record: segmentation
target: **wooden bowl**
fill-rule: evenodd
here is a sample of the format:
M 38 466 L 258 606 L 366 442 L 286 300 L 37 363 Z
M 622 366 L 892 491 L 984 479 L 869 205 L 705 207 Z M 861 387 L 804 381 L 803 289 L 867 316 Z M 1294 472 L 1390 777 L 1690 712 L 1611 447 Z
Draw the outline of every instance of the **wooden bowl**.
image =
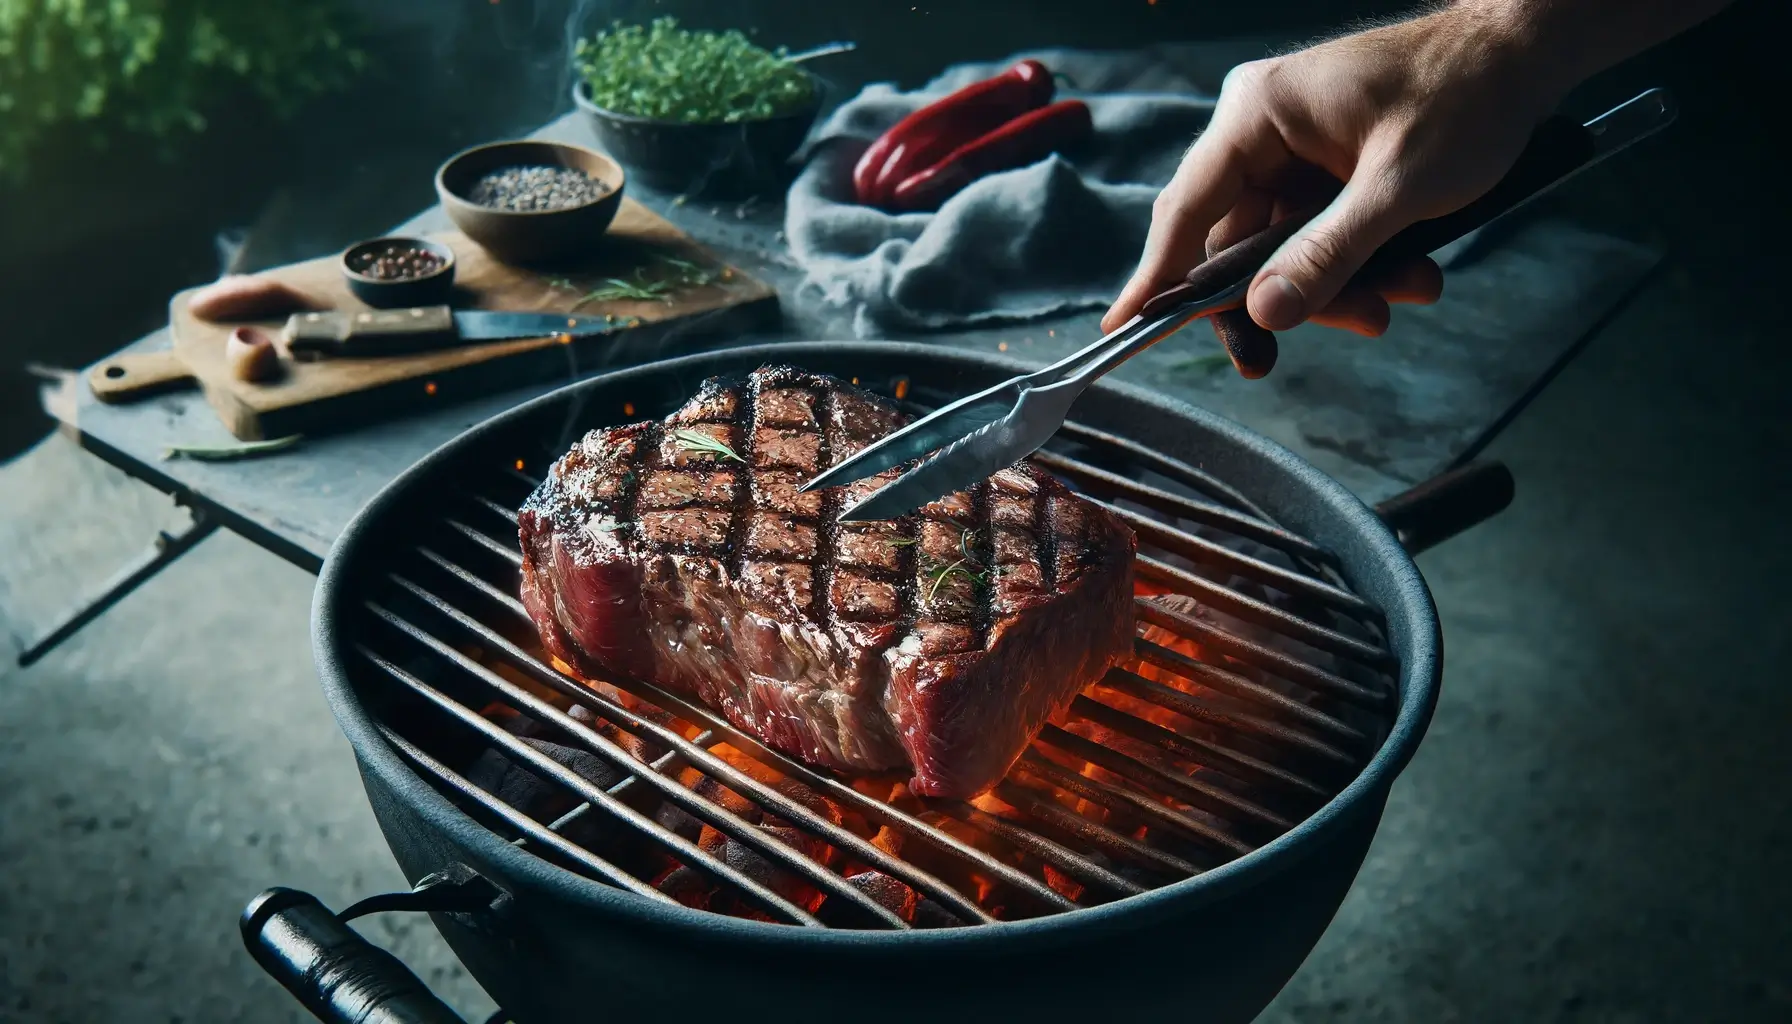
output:
M 814 84 L 811 102 L 802 109 L 777 117 L 743 122 L 685 123 L 638 117 L 608 110 L 593 104 L 584 81 L 577 81 L 571 90 L 576 107 L 585 115 L 599 143 L 623 162 L 642 183 L 660 191 L 728 200 L 785 189 L 795 175 L 789 161 L 811 129 L 820 108 L 822 93 L 819 81 Z
M 491 143 L 467 149 L 446 161 L 436 173 L 435 184 L 440 202 L 458 229 L 502 263 L 528 266 L 576 260 L 596 248 L 620 207 L 626 178 L 622 166 L 604 154 L 578 146 L 552 142 L 523 140 Z M 467 198 L 478 179 L 491 172 L 515 166 L 557 166 L 579 169 L 609 189 L 605 194 L 584 204 L 550 211 L 512 211 L 478 205 Z
M 446 304 L 452 296 L 455 273 L 455 255 L 447 245 L 421 238 L 393 236 L 373 239 L 358 243 L 345 250 L 338 259 L 339 268 L 352 294 L 369 305 L 378 308 L 400 308 Z M 372 277 L 354 269 L 357 258 L 365 252 L 393 246 L 400 245 L 426 250 L 444 261 L 441 267 L 429 274 L 413 278 L 385 279 Z

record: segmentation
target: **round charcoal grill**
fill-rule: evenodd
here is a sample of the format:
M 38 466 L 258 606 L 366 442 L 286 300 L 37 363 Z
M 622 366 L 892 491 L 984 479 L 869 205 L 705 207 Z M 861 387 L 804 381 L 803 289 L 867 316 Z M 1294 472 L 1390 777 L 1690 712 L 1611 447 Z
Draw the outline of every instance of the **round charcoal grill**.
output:
M 363 941 L 345 922 L 372 911 L 424 910 L 511 1021 L 704 1020 L 756 1004 L 772 1013 L 834 1008 L 860 1019 L 1083 1019 L 1120 1010 L 1224 1022 L 1250 1020 L 1294 973 L 1336 911 L 1375 832 L 1390 785 L 1414 752 L 1432 712 L 1442 663 L 1435 608 L 1409 554 L 1495 513 L 1511 499 L 1511 478 L 1497 465 L 1454 472 L 1373 511 L 1298 457 L 1226 420 L 1139 390 L 1105 383 L 1090 391 L 1039 462 L 1128 521 L 1139 535 L 1136 659 L 1085 690 L 989 794 L 969 802 L 914 799 L 896 780 L 838 778 L 767 749 L 707 708 L 634 679 L 582 682 L 563 673 L 543 651 L 519 600 L 515 511 L 552 462 L 587 429 L 670 412 L 706 378 L 778 363 L 831 374 L 923 408 L 1009 377 L 1016 363 L 919 345 L 830 343 L 746 347 L 658 363 L 577 383 L 472 429 L 395 481 L 352 522 L 324 567 L 314 607 L 314 645 L 326 694 L 356 753 L 373 810 L 413 891 L 373 897 L 334 915 L 307 894 L 273 888 L 244 911 L 244 939 L 258 960 L 323 1020 L 456 1021 L 400 963 Z

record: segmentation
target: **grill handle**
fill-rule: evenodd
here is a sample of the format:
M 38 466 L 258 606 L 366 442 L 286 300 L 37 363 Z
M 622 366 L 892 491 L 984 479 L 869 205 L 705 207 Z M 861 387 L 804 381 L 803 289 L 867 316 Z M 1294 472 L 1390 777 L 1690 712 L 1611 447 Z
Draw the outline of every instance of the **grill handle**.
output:
M 277 886 L 262 893 L 244 910 L 240 923 L 244 944 L 259 965 L 324 1024 L 466 1024 L 465 1020 L 434 996 L 419 978 L 391 954 L 367 941 L 311 894 Z
M 1476 461 L 1438 475 L 1377 505 L 1374 509 L 1410 554 L 1416 555 L 1494 516 L 1509 506 L 1515 496 L 1515 481 L 1509 469 L 1498 461 Z

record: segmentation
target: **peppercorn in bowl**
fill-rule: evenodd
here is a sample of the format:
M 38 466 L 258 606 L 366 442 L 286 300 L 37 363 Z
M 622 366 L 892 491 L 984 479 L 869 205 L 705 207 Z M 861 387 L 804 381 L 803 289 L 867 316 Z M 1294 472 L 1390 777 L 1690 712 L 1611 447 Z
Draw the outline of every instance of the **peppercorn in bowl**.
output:
M 824 96 L 820 81 L 781 49 L 768 52 L 737 32 L 685 31 L 671 18 L 660 18 L 648 25 L 615 25 L 575 45 L 573 98 L 601 146 L 618 158 L 642 184 L 664 192 L 732 199 L 781 189 L 793 175 L 790 160 L 812 127 Z
M 431 240 L 408 237 L 386 237 L 360 242 L 344 251 L 340 259 L 340 268 L 352 294 L 375 308 L 399 308 L 447 303 L 452 295 L 455 268 L 454 252 L 445 245 Z
M 583 147 L 544 141 L 522 140 L 492 143 L 468 149 L 446 161 L 436 173 L 436 191 L 447 214 L 463 234 L 503 263 L 530 266 L 577 260 L 595 250 L 620 207 L 625 181 L 623 168 L 606 155 Z

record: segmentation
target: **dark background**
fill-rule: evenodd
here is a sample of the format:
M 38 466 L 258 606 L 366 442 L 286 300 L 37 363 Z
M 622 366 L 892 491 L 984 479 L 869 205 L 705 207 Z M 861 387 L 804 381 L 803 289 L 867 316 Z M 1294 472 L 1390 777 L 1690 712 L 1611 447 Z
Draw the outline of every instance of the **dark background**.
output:
M 1792 1021 L 1792 742 L 1792 611 L 1791 470 L 1782 244 L 1788 236 L 1781 166 L 1784 3 L 1744 0 L 1714 21 L 1585 85 L 1568 106 L 1589 115 L 1656 84 L 1679 94 L 1679 125 L 1567 186 L 1559 206 L 1583 223 L 1666 250 L 1666 268 L 1491 449 L 1517 474 L 1519 499 L 1507 513 L 1419 559 L 1440 608 L 1448 650 L 1444 692 L 1426 744 L 1399 783 L 1357 886 L 1312 958 L 1264 1018 L 1269 1022 Z M 397 883 L 340 739 L 313 685 L 304 623 L 311 579 L 232 536 L 214 538 L 29 673 L 0 673 L 0 1020 L 299 1020 L 299 1012 L 236 946 L 232 915 L 265 884 L 297 884 L 339 905 Z M 47 431 L 23 363 L 79 367 L 163 322 L 168 294 L 219 273 L 219 233 L 238 232 L 248 268 L 320 254 L 395 224 L 431 202 L 430 171 L 456 147 L 528 131 L 564 109 L 567 21 L 671 12 L 696 25 L 757 27 L 762 42 L 799 48 L 845 38 L 862 47 L 823 68 L 845 94 L 872 79 L 917 84 L 948 63 L 1048 45 L 1111 47 L 1241 35 L 1298 40 L 1398 6 L 1303 2 L 800 2 L 585 3 L 557 0 L 364 0 L 375 62 L 361 85 L 282 126 L 227 104 L 210 131 L 172 165 L 127 151 L 60 162 L 25 191 L 0 191 L 0 463 Z M 38 595 L 87 591 L 150 532 L 118 486 L 59 491 L 94 459 L 45 449 L 0 470 L 0 507 L 28 509 L 48 555 L 0 550 L 0 564 L 36 567 L 0 580 L 4 628 L 34 634 L 53 612 Z M 387 914 L 367 927 L 470 1011 L 477 996 L 416 919 Z M 57 561 L 78 542 L 100 552 L 87 561 Z
M 696 26 L 753 28 L 762 42 L 799 49 L 834 40 L 856 40 L 859 51 L 816 65 L 847 95 L 869 79 L 919 84 L 946 64 L 1038 46 L 1126 47 L 1163 40 L 1256 36 L 1293 40 L 1336 29 L 1358 18 L 1399 12 L 1405 5 L 1275 0 L 1247 3 L 980 0 L 974 4 L 537 0 L 360 0 L 359 7 L 373 34 L 371 70 L 353 91 L 314 104 L 291 124 L 273 124 L 251 105 L 225 103 L 211 128 L 171 164 L 126 146 L 103 155 L 74 154 L 47 164 L 24 189 L 0 187 L 0 305 L 9 315 L 0 339 L 0 460 L 17 453 L 46 431 L 24 363 L 79 367 L 164 322 L 166 296 L 219 272 L 218 233 L 253 228 L 245 258 L 251 267 L 322 254 L 397 223 L 432 201 L 430 174 L 440 159 L 460 146 L 528 131 L 568 107 L 564 56 L 569 27 L 669 12 Z M 1627 237 L 1660 242 L 1687 266 L 1712 267 L 1726 290 L 1753 283 L 1784 206 L 1766 172 L 1769 71 L 1776 66 L 1775 4 L 1755 0 L 1588 85 L 1569 105 L 1591 112 L 1651 84 L 1672 85 L 1682 96 L 1686 116 L 1672 134 L 1576 183 L 1567 200 L 1585 220 Z M 1766 295 L 1753 308 L 1772 309 Z

